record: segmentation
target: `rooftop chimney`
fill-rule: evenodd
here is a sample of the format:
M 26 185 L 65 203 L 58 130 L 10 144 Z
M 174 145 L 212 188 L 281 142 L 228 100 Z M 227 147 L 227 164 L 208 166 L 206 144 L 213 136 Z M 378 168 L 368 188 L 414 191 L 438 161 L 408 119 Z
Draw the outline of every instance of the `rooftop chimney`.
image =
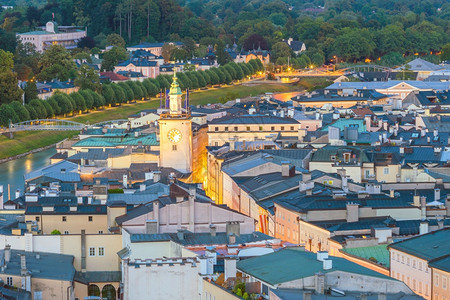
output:
M 413 205 L 417 207 L 420 207 L 421 203 L 420 205 L 420 195 L 414 195 L 413 198 Z
M 10 245 L 6 245 L 4 251 L 4 258 L 6 263 L 10 262 L 11 256 L 11 247 Z
M 440 189 L 439 188 L 435 188 L 434 191 L 434 199 L 435 201 L 439 201 L 441 197 Z
M 184 235 L 184 229 L 178 229 L 177 232 L 177 238 L 180 240 L 184 240 L 185 236 L 184 237 L 185 233 Z
M 228 244 L 232 245 L 236 244 L 236 235 L 234 233 L 230 233 L 228 236 Z
M 140 191 L 145 191 L 146 189 L 146 185 L 144 184 L 140 184 Z
M 426 217 L 426 198 L 425 196 L 421 196 L 420 201 L 421 199 L 421 215 L 422 219 L 425 219 Z
M 323 260 L 323 270 L 328 270 L 332 269 L 332 260 L 327 258 Z
M 128 187 L 128 175 L 124 174 L 123 177 L 123 187 L 126 188 Z
M 161 172 L 159 171 L 154 171 L 153 174 L 153 181 L 155 182 L 159 182 L 161 179 Z
M 210 232 L 211 236 L 215 237 L 216 235 L 216 226 L 214 224 L 210 224 Z
M 304 182 L 311 181 L 311 173 L 309 172 L 304 172 L 306 173 L 302 173 L 302 181 Z
M 326 251 L 318 251 L 316 255 L 318 261 L 325 261 L 323 260 L 328 258 L 328 252 Z
M 425 234 L 429 232 L 429 227 L 428 227 L 429 225 L 427 221 L 423 221 L 420 223 L 419 230 L 419 234 L 421 235 Z
M 394 198 L 395 196 L 395 191 L 391 189 L 390 192 L 390 198 Z
M 289 167 L 290 162 L 288 161 L 283 161 L 281 162 L 282 172 L 282 176 L 285 177 L 289 177 L 289 173 L 290 165 Z

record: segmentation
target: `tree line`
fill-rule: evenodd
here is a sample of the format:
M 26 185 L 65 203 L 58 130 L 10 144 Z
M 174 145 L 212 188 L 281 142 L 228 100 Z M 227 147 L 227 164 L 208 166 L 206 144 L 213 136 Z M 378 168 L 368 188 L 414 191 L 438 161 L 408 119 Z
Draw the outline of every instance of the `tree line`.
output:
M 107 106 L 114 106 L 136 100 L 142 100 L 164 94 L 170 87 L 172 80 L 171 75 L 160 75 L 155 78 L 148 78 L 142 81 L 127 81 L 116 83 L 108 83 L 102 84 L 98 90 L 93 90 L 89 88 L 81 88 L 79 91 L 68 94 L 58 91 L 46 100 L 34 99 L 23 105 L 18 101 L 13 101 L 9 103 L 5 103 L 0 106 L 0 126 L 9 126 L 10 122 L 14 123 L 31 120 L 51 118 L 57 116 L 63 116 L 79 114 Z M 237 63 L 232 62 L 220 67 L 214 67 L 205 71 L 197 71 L 181 72 L 177 73 L 178 82 L 182 90 L 194 90 L 211 86 L 223 84 L 230 84 L 234 81 L 238 81 L 265 70 L 260 60 L 253 59 L 246 63 Z

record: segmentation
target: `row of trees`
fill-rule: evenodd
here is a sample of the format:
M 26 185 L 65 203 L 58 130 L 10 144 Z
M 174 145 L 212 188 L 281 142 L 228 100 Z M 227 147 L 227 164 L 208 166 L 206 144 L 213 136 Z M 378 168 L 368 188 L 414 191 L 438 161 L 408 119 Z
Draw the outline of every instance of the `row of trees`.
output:
M 154 79 L 150 78 L 146 79 L 142 82 L 138 81 L 127 81 L 118 83 L 102 84 L 100 93 L 88 88 L 81 89 L 77 92 L 67 94 L 60 92 L 56 92 L 46 100 L 34 99 L 23 105 L 18 100 L 0 105 L 0 126 L 8 126 L 10 122 L 15 123 L 28 120 L 51 118 L 58 115 L 65 115 L 87 112 L 93 109 L 97 109 L 107 106 L 113 106 L 135 100 L 143 100 L 143 99 L 157 96 L 160 92 L 164 93 L 170 87 L 172 79 L 170 75 L 160 75 Z M 265 70 L 260 60 L 252 60 L 247 63 L 229 63 L 223 66 L 204 71 L 193 71 L 181 73 L 177 73 L 178 80 L 181 89 L 197 89 L 219 84 L 228 84 L 235 80 L 241 80 L 256 73 Z

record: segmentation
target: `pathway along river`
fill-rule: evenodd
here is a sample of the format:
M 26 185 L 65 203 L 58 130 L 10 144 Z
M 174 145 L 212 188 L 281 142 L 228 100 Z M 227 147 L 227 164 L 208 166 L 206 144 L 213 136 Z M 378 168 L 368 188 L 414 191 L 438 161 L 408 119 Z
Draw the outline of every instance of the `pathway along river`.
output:
M 3 185 L 4 193 L 4 201 L 6 202 L 8 198 L 8 184 L 10 184 L 10 188 L 11 198 L 15 198 L 15 193 L 16 189 L 20 189 L 22 194 L 24 189 L 24 175 L 30 172 L 46 166 L 50 164 L 50 157 L 56 153 L 56 148 L 51 148 L 46 150 L 30 154 L 23 157 L 0 164 L 0 185 Z

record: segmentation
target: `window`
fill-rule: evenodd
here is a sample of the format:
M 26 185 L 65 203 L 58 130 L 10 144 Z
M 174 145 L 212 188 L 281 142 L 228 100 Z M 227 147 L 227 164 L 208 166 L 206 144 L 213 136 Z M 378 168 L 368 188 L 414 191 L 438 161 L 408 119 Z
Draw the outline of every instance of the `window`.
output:
M 348 153 L 344 153 L 344 160 L 345 162 L 349 162 L 350 160 L 350 155 L 352 154 Z
M 439 287 L 439 276 L 437 273 L 435 276 L 435 286 L 438 287 Z
M 238 131 L 238 127 L 236 125 L 234 128 L 234 131 Z
M 246 129 L 248 131 L 250 131 L 250 126 L 247 126 Z
M 105 251 L 104 247 L 99 247 L 98 251 L 98 255 L 100 256 L 104 256 L 105 255 Z
M 418 292 L 421 293 L 422 293 L 422 283 L 423 282 L 419 281 L 418 288 Z
M 97 232 L 100 234 L 103 234 L 103 231 L 101 230 Z
M 416 268 L 416 262 L 414 258 L 412 261 L 412 267 L 415 268 Z
M 447 287 L 447 278 L 443 276 L 442 279 L 442 289 L 444 289 L 444 291 Z
M 62 216 L 62 221 L 64 222 L 68 221 L 67 220 L 66 216 Z
M 93 221 L 93 216 L 88 216 L 88 221 L 91 222 Z
M 33 299 L 36 300 L 42 300 L 42 291 L 34 291 L 34 295 Z
M 90 247 L 89 250 L 89 256 L 95 256 L 95 251 L 96 253 L 95 248 L 96 247 Z
M 294 130 L 294 126 L 291 126 L 290 129 L 292 132 Z
M 410 258 L 408 256 L 407 260 L 407 264 L 409 267 L 410 263 Z
M 177 145 L 172 145 L 172 149 L 173 151 L 177 151 Z
M 13 282 L 12 277 L 7 277 L 7 283 L 5 284 L 12 286 L 13 284 Z
M 217 127 L 215 127 L 215 131 L 219 131 L 219 128 Z
M 228 131 L 228 127 L 225 127 L 224 130 L 227 131 Z
M 40 217 L 38 216 L 36 216 L 35 219 L 38 223 L 40 221 Z
M 284 130 L 284 126 L 281 126 L 281 130 L 283 131 Z
M 259 131 L 263 131 L 263 127 L 261 126 L 259 126 Z
M 67 235 L 69 234 L 69 231 L 64 231 L 64 234 Z
M 275 129 L 275 127 L 273 126 L 271 126 L 271 131 L 274 131 Z
M 422 262 L 419 262 L 418 265 L 419 270 L 422 271 Z
M 384 175 L 388 175 L 389 173 L 389 168 L 388 167 L 384 167 L 384 171 L 383 169 Z

